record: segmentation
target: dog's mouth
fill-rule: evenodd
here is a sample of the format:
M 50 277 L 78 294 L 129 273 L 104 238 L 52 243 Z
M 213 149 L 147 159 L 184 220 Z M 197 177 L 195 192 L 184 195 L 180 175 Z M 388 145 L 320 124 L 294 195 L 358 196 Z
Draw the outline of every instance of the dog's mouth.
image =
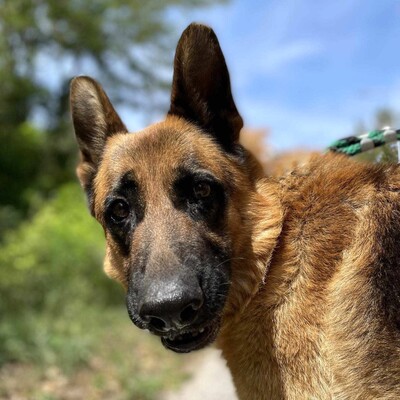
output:
M 164 346 L 168 349 L 172 350 L 179 353 L 186 353 L 203 348 L 212 342 L 213 342 L 216 337 L 218 330 L 216 326 L 212 325 L 207 326 L 196 330 L 186 331 L 188 332 L 171 331 L 166 335 L 161 337 L 161 341 Z

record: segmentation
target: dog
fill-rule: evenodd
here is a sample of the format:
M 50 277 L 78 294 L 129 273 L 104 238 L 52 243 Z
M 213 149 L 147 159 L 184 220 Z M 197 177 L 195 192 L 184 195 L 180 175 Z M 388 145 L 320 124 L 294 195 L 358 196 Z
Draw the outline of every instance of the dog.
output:
M 107 246 L 104 268 L 106 273 L 125 287 L 128 313 L 134 324 L 159 336 L 164 347 L 180 353 L 201 349 L 216 340 L 231 371 L 239 398 L 243 400 L 281 399 L 400 399 L 400 171 L 397 166 L 363 164 L 336 154 L 319 156 L 281 178 L 266 177 L 256 159 L 238 143 L 243 123 L 233 100 L 227 67 L 216 36 L 211 28 L 193 23 L 182 34 L 176 50 L 170 107 L 166 119 L 130 135 L 101 86 L 89 77 L 76 77 L 71 84 L 71 111 L 81 158 L 76 172 L 87 195 L 90 211 L 104 228 Z

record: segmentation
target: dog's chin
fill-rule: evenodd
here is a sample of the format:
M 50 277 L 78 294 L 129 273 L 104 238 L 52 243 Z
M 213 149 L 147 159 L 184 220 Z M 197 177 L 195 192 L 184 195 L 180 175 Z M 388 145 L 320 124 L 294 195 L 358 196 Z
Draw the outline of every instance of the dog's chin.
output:
M 161 343 L 168 349 L 178 353 L 186 353 L 204 348 L 215 340 L 219 330 L 219 323 L 215 322 L 200 328 L 190 329 L 186 329 L 183 331 L 170 331 L 167 335 L 161 336 Z

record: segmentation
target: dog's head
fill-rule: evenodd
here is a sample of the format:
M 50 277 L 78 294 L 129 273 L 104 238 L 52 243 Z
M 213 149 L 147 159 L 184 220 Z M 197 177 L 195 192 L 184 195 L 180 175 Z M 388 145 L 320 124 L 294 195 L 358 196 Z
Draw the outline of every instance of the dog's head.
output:
M 107 241 L 105 269 L 110 276 L 120 281 L 127 289 L 126 301 L 129 314 L 135 324 L 160 336 L 165 346 L 178 352 L 186 352 L 203 347 L 215 339 L 226 301 L 230 282 L 234 277 L 232 262 L 245 256 L 247 242 L 244 233 L 247 222 L 243 217 L 255 176 L 259 173 L 258 166 L 238 143 L 242 120 L 233 101 L 227 68 L 215 34 L 207 27 L 193 24 L 186 29 L 178 44 L 175 59 L 171 104 L 166 120 L 130 135 L 101 87 L 89 77 L 77 77 L 71 83 L 71 103 L 74 126 L 80 150 L 81 160 L 77 170 L 80 181 L 87 194 L 91 212 L 104 228 Z

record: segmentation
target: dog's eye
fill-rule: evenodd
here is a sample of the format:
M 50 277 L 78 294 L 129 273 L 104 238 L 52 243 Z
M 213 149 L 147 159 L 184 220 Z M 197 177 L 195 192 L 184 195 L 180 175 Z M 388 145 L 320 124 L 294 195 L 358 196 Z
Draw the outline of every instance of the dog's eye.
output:
M 115 200 L 111 205 L 109 209 L 110 215 L 112 220 L 117 223 L 121 222 L 125 219 L 130 215 L 130 210 L 129 206 L 127 202 L 123 200 Z
M 195 196 L 200 199 L 201 198 L 205 198 L 211 195 L 211 185 L 206 182 L 197 182 L 196 184 L 195 182 L 194 188 L 193 188 Z

